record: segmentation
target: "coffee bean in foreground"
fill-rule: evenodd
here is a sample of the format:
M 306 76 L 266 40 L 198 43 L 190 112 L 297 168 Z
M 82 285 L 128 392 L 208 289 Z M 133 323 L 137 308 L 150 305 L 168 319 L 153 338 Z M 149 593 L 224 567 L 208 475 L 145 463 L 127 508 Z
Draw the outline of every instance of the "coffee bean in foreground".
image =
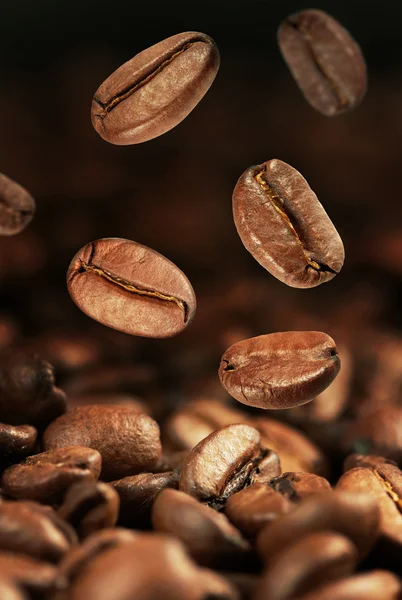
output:
M 278 32 L 278 41 L 281 52 L 298 86 L 311 106 L 327 117 L 332 117 L 352 109 L 360 103 L 366 93 L 367 83 L 366 65 L 361 50 L 356 42 L 346 30 L 331 16 L 320 10 L 304 10 L 288 17 L 280 26 Z
M 324 333 L 312 332 L 281 332 L 258 336 L 234 344 L 223 355 L 219 370 L 219 376 L 222 384 L 232 397 L 244 404 L 265 409 L 283 409 L 307 403 L 329 386 L 339 372 L 340 362 L 335 343 L 331 337 Z
M 185 32 L 168 38 L 141 52 L 117 69 L 97 90 L 92 103 L 91 114 L 93 126 L 102 138 L 111 143 L 121 145 L 134 144 L 150 140 L 170 130 L 183 120 L 195 107 L 210 87 L 218 71 L 220 61 L 219 52 L 213 40 L 205 34 L 196 32 Z
M 332 279 L 342 268 L 344 260 L 344 248 L 340 236 L 316 195 L 302 175 L 290 165 L 277 159 L 273 159 L 259 165 L 248 168 L 239 179 L 233 193 L 233 212 L 235 224 L 239 235 L 245 247 L 260 264 L 274 276 L 291 287 L 302 288 L 309 288 L 317 286 Z
M 180 333 L 191 321 L 196 311 L 196 300 L 193 288 L 184 273 L 169 260 L 157 252 L 136 242 L 117 238 L 105 238 L 90 243 L 83 247 L 72 260 L 67 275 L 68 290 L 72 298 L 82 311 L 99 322 L 110 327 L 129 334 L 154 338 L 170 337 Z
M 12 235 L 20 233 L 30 222 L 35 212 L 35 202 L 30 193 L 17 183 L 6 176 L 0 173 L 0 235 Z

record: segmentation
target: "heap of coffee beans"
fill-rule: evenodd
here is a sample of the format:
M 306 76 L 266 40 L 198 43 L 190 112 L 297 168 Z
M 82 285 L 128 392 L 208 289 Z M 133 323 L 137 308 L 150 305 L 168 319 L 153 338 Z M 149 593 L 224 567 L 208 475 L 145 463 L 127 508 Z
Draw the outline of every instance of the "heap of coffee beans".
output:
M 319 329 L 320 315 L 299 320 L 312 326 L 297 328 L 299 315 L 288 313 L 287 288 L 268 305 L 255 282 L 225 280 L 225 259 L 221 263 L 222 287 L 216 282 L 219 311 L 200 300 L 200 324 L 197 331 L 196 296 L 188 277 L 170 259 L 137 241 L 111 237 L 82 242 L 67 271 L 67 288 L 75 304 L 89 317 L 85 331 L 68 320 L 65 330 L 44 330 L 25 338 L 14 321 L 0 316 L 0 600 L 395 600 L 402 597 L 401 567 L 402 547 L 402 414 L 397 391 L 402 385 L 401 341 L 389 334 L 360 332 L 361 304 L 351 302 L 341 324 L 333 310 L 333 330 L 339 344 Z M 327 212 L 300 172 L 277 158 L 246 169 L 233 191 L 233 218 L 243 245 L 265 270 L 291 288 L 312 288 L 331 281 L 344 264 L 344 245 Z M 94 128 L 105 141 L 120 145 L 139 144 L 166 133 L 187 117 L 211 86 L 220 65 L 216 43 L 204 33 L 189 32 L 172 36 L 143 51 L 116 70 L 97 90 L 90 110 Z M 320 10 L 305 10 L 284 20 L 277 37 L 283 57 L 308 102 L 325 116 L 334 116 L 356 107 L 366 92 L 366 67 L 358 45 L 337 21 Z M 20 185 L 0 175 L 0 235 L 21 233 L 33 216 L 36 202 Z M 50 297 L 39 296 L 40 308 L 45 312 L 57 309 Z M 152 338 L 153 350 L 148 356 L 141 348 L 141 338 Z M 288 318 L 295 330 L 277 331 Z

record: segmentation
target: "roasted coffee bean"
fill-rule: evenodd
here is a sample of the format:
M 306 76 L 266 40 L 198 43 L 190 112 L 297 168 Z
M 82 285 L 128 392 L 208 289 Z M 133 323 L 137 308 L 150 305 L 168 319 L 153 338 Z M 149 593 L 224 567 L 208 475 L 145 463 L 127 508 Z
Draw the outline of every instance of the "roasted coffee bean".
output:
M 235 399 L 244 404 L 265 409 L 281 409 L 304 404 L 323 391 L 334 380 L 340 369 L 340 363 L 335 343 L 327 334 L 318 332 L 299 332 L 295 331 L 267 334 L 239 342 L 228 349 L 223 355 L 219 370 L 219 375 L 222 385 Z
M 366 93 L 367 83 L 366 65 L 359 46 L 347 31 L 331 16 L 320 10 L 304 10 L 288 17 L 281 25 L 278 31 L 278 41 L 281 52 L 298 86 L 309 103 L 322 114 L 329 117 L 335 116 L 352 109 L 360 103 Z
M 0 173 L 0 235 L 12 235 L 20 233 L 30 222 L 35 212 L 35 201 L 28 191 L 18 184 L 4 175 Z
M 281 551 L 299 539 L 310 533 L 326 530 L 335 531 L 349 538 L 356 546 L 361 557 L 367 554 L 373 546 L 377 538 L 379 526 L 379 513 L 376 501 L 369 496 L 361 494 L 351 494 L 339 492 L 324 492 L 304 499 L 295 509 L 264 528 L 259 535 L 257 541 L 257 549 L 263 561 L 269 561 Z
M 75 408 L 53 422 L 45 431 L 43 439 L 44 447 L 49 450 L 74 445 L 79 445 L 98 450 L 102 458 L 101 479 L 111 480 L 149 470 L 157 461 L 161 454 L 161 448 L 159 427 L 155 421 L 150 417 L 123 406 L 97 405 L 89 405 Z
M 287 472 L 271 481 L 270 484 L 274 489 L 282 494 L 291 501 L 296 502 L 300 501 L 302 499 L 320 492 L 330 491 L 331 487 L 328 481 L 324 478 L 311 473 L 299 472 Z
M 328 467 L 327 460 L 322 451 L 305 435 L 300 431 L 288 425 L 274 419 L 264 417 L 251 420 L 251 424 L 261 433 L 262 444 L 276 452 L 280 457 L 280 462 L 283 472 L 299 471 L 308 472 L 323 476 L 328 475 Z M 280 472 L 272 476 L 280 476 Z
M 311 288 L 330 280 L 341 270 L 344 260 L 344 248 L 341 238 L 323 207 L 305 179 L 296 169 L 277 159 L 273 159 L 259 165 L 250 167 L 240 176 L 233 193 L 233 212 L 235 224 L 239 235 L 245 247 L 262 266 L 280 281 L 292 287 L 301 288 Z
M 0 506 L 0 550 L 4 552 L 10 552 L 18 554 L 24 554 L 35 559 L 53 562 L 58 562 L 65 553 L 69 550 L 70 546 L 78 541 L 74 531 L 68 524 L 58 517 L 50 507 L 44 507 L 33 502 L 3 502 Z
M 16 462 L 22 458 L 33 452 L 37 441 L 37 432 L 36 428 L 28 425 L 18 425 L 16 426 L 0 423 L 0 469 L 10 465 L 11 463 Z
M 102 138 L 111 143 L 123 145 L 140 143 L 154 138 L 167 132 L 183 120 L 195 107 L 210 87 L 218 71 L 220 59 L 218 50 L 212 39 L 203 33 L 187 32 L 172 36 L 143 51 L 117 69 L 97 90 L 92 103 L 91 114 L 93 126 Z
M 260 446 L 260 435 L 257 430 L 247 425 L 237 424 L 223 427 L 211 434 L 197 445 L 188 455 L 183 464 L 179 482 L 179 489 L 202 501 L 213 503 L 223 502 L 231 495 L 251 483 L 253 472 L 258 471 L 260 464 L 266 453 Z
M 11 553 L 6 553 L 0 552 L 0 573 L 5 576 L 16 585 L 29 594 L 29 597 L 42 598 L 47 593 L 51 592 L 60 585 L 63 585 L 63 581 L 56 566 L 29 557 Z
M 2 489 L 13 498 L 34 500 L 48 504 L 60 502 L 66 491 L 73 483 L 85 481 L 93 481 L 98 478 L 101 470 L 101 456 L 97 450 L 76 446 L 57 448 L 27 458 L 23 461 L 6 469 L 1 479 Z
M 401 597 L 402 589 L 402 584 L 400 579 L 393 573 L 381 570 L 374 570 L 370 572 L 357 574 L 350 577 L 326 584 L 311 592 L 300 597 L 301 600 L 397 600 Z
M 193 558 L 200 564 L 207 566 L 233 566 L 235 562 L 239 564 L 244 563 L 244 555 L 251 549 L 248 544 L 237 529 L 230 523 L 226 516 L 207 506 L 202 504 L 187 494 L 174 489 L 165 489 L 159 494 L 154 503 L 152 511 L 152 523 L 155 530 L 173 535 L 179 538 L 189 551 Z
M 135 242 L 117 238 L 104 238 L 90 243 L 83 247 L 72 260 L 67 275 L 68 290 L 73 300 L 82 311 L 97 321 L 112 328 L 133 335 L 155 338 L 171 337 L 181 332 L 193 319 L 196 307 L 196 301 L 193 288 L 184 273 L 169 260 L 154 250 Z
M 383 465 L 390 464 L 396 466 L 398 465 L 389 459 L 385 457 L 376 455 L 366 455 L 354 454 L 349 456 L 345 459 L 344 466 L 344 472 L 352 469 L 355 467 L 363 467 L 375 469 Z
M 113 589 L 114 599 L 121 600 L 134 597 L 138 600 L 157 600 L 162 597 L 166 600 L 207 600 L 211 587 L 211 579 L 205 576 L 205 571 L 197 567 L 189 558 L 180 542 L 170 537 L 139 534 L 135 541 L 123 544 L 103 552 L 80 573 L 72 584 L 69 599 L 74 600 L 94 600 L 105 600 L 110 598 L 110 590 Z M 221 600 L 229 600 L 236 595 L 233 591 L 230 596 L 223 596 Z
M 127 527 L 132 527 L 138 529 L 150 528 L 151 524 L 151 512 L 153 503 L 157 495 L 165 488 L 177 488 L 179 479 L 179 472 L 168 471 L 161 473 L 143 473 L 111 482 L 111 484 L 119 495 L 120 501 L 119 523 Z
M 97 530 L 112 527 L 116 524 L 118 518 L 119 508 L 119 496 L 112 486 L 102 482 L 92 482 L 86 481 L 74 484 L 69 487 L 62 503 L 57 512 L 57 515 L 73 526 L 81 539 L 86 537 Z
M 21 353 L 16 354 L 7 354 L 0 359 L 0 420 L 4 423 L 15 425 L 33 425 L 39 427 L 43 427 L 66 410 L 66 400 L 64 392 L 55 386 L 54 373 L 52 366 L 37 356 Z
M 232 495 L 227 501 L 225 507 L 225 514 L 234 525 L 247 536 L 255 536 L 266 524 L 275 520 L 290 510 L 291 504 L 288 499 L 265 484 L 255 483 L 240 491 Z
M 357 559 L 357 551 L 354 545 L 345 537 L 337 533 L 327 531 L 318 533 L 312 533 L 295 542 L 273 558 L 261 579 L 253 600 L 290 600 L 307 592 L 319 585 L 348 575 L 353 572 Z

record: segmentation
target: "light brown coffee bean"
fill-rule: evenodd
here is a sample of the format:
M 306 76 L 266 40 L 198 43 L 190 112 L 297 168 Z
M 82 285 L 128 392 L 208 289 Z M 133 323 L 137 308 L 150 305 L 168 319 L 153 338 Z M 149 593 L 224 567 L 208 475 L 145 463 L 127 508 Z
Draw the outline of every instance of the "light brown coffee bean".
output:
M 374 570 L 369 572 L 357 574 L 350 577 L 326 584 L 311 592 L 300 597 L 301 600 L 399 600 L 402 592 L 402 584 L 400 579 L 393 573 L 381 570 Z
M 53 449 L 27 458 L 21 462 L 6 469 L 1 479 L 1 483 L 5 492 L 14 498 L 35 500 L 44 503 L 56 503 L 60 501 L 69 487 L 79 481 L 95 481 L 99 476 L 101 469 L 101 457 L 99 452 L 93 449 L 76 445 Z
M 278 41 L 281 52 L 298 86 L 309 103 L 322 114 L 329 117 L 335 116 L 352 109 L 360 103 L 366 93 L 367 83 L 366 65 L 361 51 L 357 43 L 338 21 L 321 10 L 304 10 L 288 17 L 280 26 L 278 32 Z
M 173 336 L 181 332 L 191 321 L 196 311 L 196 301 L 194 291 L 189 281 L 182 271 L 169 260 L 157 252 L 138 243 L 128 240 L 116 238 L 104 238 L 90 243 L 83 247 L 72 260 L 67 275 L 68 290 L 73 300 L 84 313 L 102 324 L 129 334 L 154 338 L 164 338 Z
M 19 233 L 30 223 L 35 211 L 35 201 L 28 191 L 5 175 L 0 173 L 0 235 L 14 235 Z
M 330 280 L 341 270 L 344 260 L 344 248 L 341 238 L 323 207 L 305 179 L 296 169 L 277 159 L 272 159 L 259 165 L 251 167 L 245 171 L 239 179 L 233 193 L 233 212 L 235 224 L 239 235 L 245 247 L 260 264 L 275 277 L 289 286 L 299 288 L 311 288 Z
M 253 600 L 290 600 L 309 591 L 320 584 L 346 576 L 352 573 L 357 560 L 357 551 L 354 545 L 345 537 L 336 533 L 327 531 L 308 535 L 297 541 L 276 556 L 270 563 L 261 579 Z
M 340 363 L 335 343 L 327 334 L 318 332 L 296 332 L 275 333 L 263 335 L 234 344 L 223 354 L 219 370 L 219 375 L 222 385 L 235 399 L 244 404 L 265 409 L 282 409 L 304 404 L 320 393 L 334 380 L 340 369 Z
M 211 85 L 219 68 L 220 59 L 218 50 L 213 40 L 205 34 L 196 32 L 185 32 L 170 37 L 141 52 L 118 69 L 97 89 L 92 103 L 91 114 L 93 126 L 102 138 L 111 143 L 123 145 L 140 143 L 154 138 L 167 132 L 181 122 L 193 109 L 205 94 Z
M 149 470 L 157 461 L 161 454 L 160 432 L 157 423 L 150 417 L 124 406 L 102 405 L 90 405 L 75 408 L 53 422 L 45 431 L 43 439 L 44 447 L 49 450 L 74 445 L 79 445 L 98 450 L 102 458 L 101 479 L 111 480 Z

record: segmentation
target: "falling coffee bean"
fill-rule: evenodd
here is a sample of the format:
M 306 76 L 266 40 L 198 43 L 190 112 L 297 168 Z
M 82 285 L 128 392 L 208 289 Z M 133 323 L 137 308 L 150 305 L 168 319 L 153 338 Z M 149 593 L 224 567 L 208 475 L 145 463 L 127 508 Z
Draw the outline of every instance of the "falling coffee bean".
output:
M 194 291 L 188 279 L 177 266 L 157 252 L 138 243 L 124 239 L 106 238 L 89 243 L 80 250 L 71 262 L 67 275 L 68 290 L 73 300 L 83 312 L 103 324 L 129 334 L 155 338 L 171 337 L 181 332 L 191 321 L 195 313 L 196 303 Z
M 352 109 L 360 103 L 366 93 L 367 83 L 366 65 L 361 51 L 357 43 L 345 29 L 331 16 L 320 10 L 304 10 L 285 19 L 278 31 L 278 41 L 281 52 L 296 82 L 308 102 L 323 115 L 331 117 Z
M 247 169 L 239 179 L 233 193 L 233 212 L 235 224 L 239 235 L 245 247 L 260 264 L 275 277 L 289 286 L 299 288 L 309 288 L 317 286 L 332 279 L 342 268 L 344 260 L 344 248 L 341 238 L 323 207 L 305 179 L 297 170 L 283 161 L 274 159 Z
M 30 222 L 35 212 L 35 201 L 28 191 L 17 183 L 0 173 L 0 235 L 12 235 L 20 233 Z

